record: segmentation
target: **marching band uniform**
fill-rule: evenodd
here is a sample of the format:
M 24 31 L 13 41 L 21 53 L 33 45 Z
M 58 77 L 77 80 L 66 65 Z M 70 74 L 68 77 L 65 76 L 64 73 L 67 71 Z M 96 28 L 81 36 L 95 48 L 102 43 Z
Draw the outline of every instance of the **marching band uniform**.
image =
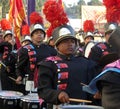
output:
M 38 86 L 36 86 L 37 84 L 37 73 L 36 71 L 37 67 L 37 63 L 41 61 L 43 59 L 47 57 L 47 56 L 56 55 L 56 51 L 55 49 L 51 47 L 46 44 L 43 43 L 43 41 L 45 37 L 46 33 L 45 34 L 44 28 L 42 24 L 42 22 L 36 22 L 36 24 L 31 25 L 31 37 L 32 41 L 29 45 L 28 43 L 27 45 L 22 47 L 18 52 L 17 71 L 16 69 L 17 75 L 17 80 L 18 82 L 25 77 L 25 74 L 28 74 L 28 80 L 33 81 L 34 79 L 34 84 L 36 88 Z M 36 13 L 37 12 L 34 12 L 30 14 L 32 15 L 30 16 L 34 15 L 33 19 L 35 17 Z M 41 41 L 39 42 L 36 41 L 40 38 Z M 33 38 L 36 38 L 37 36 L 37 40 Z M 23 93 L 26 93 L 26 91 L 24 90 L 25 92 Z M 38 44 L 34 43 L 37 42 Z M 29 87 L 31 87 L 30 85 Z M 37 14 L 38 16 L 38 13 Z M 39 17 L 38 18 L 39 20 Z
M 95 63 L 83 57 L 77 57 L 72 54 L 68 56 L 59 51 L 59 48 L 57 48 L 62 41 L 65 40 L 70 39 L 75 40 L 75 43 L 77 43 L 77 39 L 74 36 L 74 32 L 72 28 L 68 25 L 64 25 L 59 27 L 58 27 L 53 31 L 53 35 L 52 35 L 55 42 L 55 45 L 58 51 L 58 52 L 57 56 L 52 56 L 47 58 L 39 63 L 39 70 L 38 87 L 38 91 L 39 97 L 43 98 L 47 103 L 55 104 L 59 104 L 63 103 L 58 99 L 58 96 L 63 92 L 64 92 L 68 94 L 70 98 L 84 99 L 88 99 L 88 94 L 82 91 L 82 87 L 80 83 L 82 82 L 86 84 L 94 77 L 95 69 Z M 62 31 L 64 31 L 63 34 L 65 31 L 65 30 L 68 31 L 69 34 L 66 33 L 66 34 L 61 35 L 59 34 L 62 29 L 66 29 Z
M 14 78 L 16 77 L 15 70 L 15 64 L 17 59 L 17 55 L 15 51 L 14 53 L 12 50 L 12 45 L 8 42 L 2 42 L 0 45 L 1 50 L 0 51 L 1 56 L 0 54 L 1 68 L 0 67 L 1 72 L 1 78 L 2 90 L 16 90 L 15 87 L 15 82 L 9 78 L 9 76 Z
M 96 62 L 101 66 L 103 67 L 107 64 L 111 62 L 111 60 L 109 61 L 110 60 L 105 60 L 107 55 L 113 53 L 115 50 L 115 48 L 111 46 L 112 45 L 108 43 L 108 38 L 109 40 L 110 35 L 115 28 L 116 30 L 116 25 L 110 24 L 108 28 L 105 32 L 105 34 L 106 42 L 99 42 L 94 45 L 91 49 L 90 53 L 88 57 L 89 58 Z M 113 58 L 115 57 L 110 57 Z

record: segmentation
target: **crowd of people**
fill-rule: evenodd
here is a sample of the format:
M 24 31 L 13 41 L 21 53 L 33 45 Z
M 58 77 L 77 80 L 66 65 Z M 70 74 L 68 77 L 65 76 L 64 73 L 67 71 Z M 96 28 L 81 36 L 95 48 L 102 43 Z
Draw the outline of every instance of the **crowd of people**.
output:
M 38 93 L 39 98 L 43 100 L 45 105 L 44 106 L 48 109 L 58 108 L 62 104 L 67 103 L 77 105 L 80 103 L 74 101 L 70 101 L 71 98 L 78 99 L 88 100 L 92 101 L 92 105 L 102 106 L 106 109 L 119 109 L 119 82 L 118 84 L 120 73 L 120 66 L 119 61 L 120 47 L 119 43 L 120 35 L 120 31 L 118 27 L 114 25 L 111 29 L 110 25 L 107 31 L 106 29 L 104 36 L 106 40 L 103 42 L 95 42 L 93 46 L 90 49 L 89 53 L 86 58 L 85 53 L 85 49 L 87 44 L 94 41 L 94 36 L 91 32 L 87 33 L 84 38 L 85 43 L 82 47 L 78 40 L 75 36 L 75 31 L 70 25 L 66 24 L 57 27 L 53 30 L 52 35 L 49 39 L 47 43 L 43 42 L 46 37 L 46 32 L 44 28 L 43 22 L 37 22 L 31 26 L 31 30 L 29 35 L 25 36 L 21 41 L 21 47 L 18 49 L 15 42 L 14 35 L 11 30 L 7 30 L 3 33 L 0 34 L 0 77 L 1 85 L 0 89 L 2 90 L 17 91 L 22 92 L 25 96 L 30 92 L 34 93 Z M 109 68 L 114 68 L 118 70 L 107 70 L 104 76 L 103 74 L 101 78 L 97 79 L 95 87 L 100 90 L 93 94 L 91 94 L 83 90 L 83 84 L 86 86 L 91 86 L 91 81 L 94 81 L 95 77 L 99 75 L 103 71 Z M 101 97 L 97 97 L 97 93 L 99 96 Z

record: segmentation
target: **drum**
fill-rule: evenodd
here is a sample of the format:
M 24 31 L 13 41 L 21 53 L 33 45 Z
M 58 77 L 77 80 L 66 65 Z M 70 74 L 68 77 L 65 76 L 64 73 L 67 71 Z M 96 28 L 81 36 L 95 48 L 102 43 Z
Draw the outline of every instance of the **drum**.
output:
M 62 106 L 62 109 L 104 109 L 104 108 L 100 106 L 88 105 L 64 105 L 66 106 Z
M 0 108 L 3 109 L 20 109 L 20 106 L 19 105 L 21 96 L 22 96 L 24 95 L 20 92 L 14 91 L 0 91 Z
M 40 109 L 40 105 L 39 98 L 37 93 L 31 93 L 27 95 L 22 97 L 20 101 L 20 107 L 23 109 Z

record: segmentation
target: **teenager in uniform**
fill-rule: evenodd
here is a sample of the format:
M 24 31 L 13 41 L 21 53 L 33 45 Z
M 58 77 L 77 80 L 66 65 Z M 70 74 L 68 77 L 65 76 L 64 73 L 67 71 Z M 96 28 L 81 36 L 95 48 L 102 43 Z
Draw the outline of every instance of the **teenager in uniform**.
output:
M 40 21 L 41 17 L 38 13 L 34 12 L 32 13 L 31 13 L 30 17 L 36 18 L 34 24 L 31 25 L 31 36 L 32 42 L 29 44 L 21 48 L 18 52 L 17 70 L 16 73 L 17 71 L 17 76 L 16 83 L 18 83 L 22 81 L 26 74 L 28 75 L 28 80 L 33 81 L 34 81 L 35 88 L 36 86 L 37 88 L 36 84 L 37 86 L 37 73 L 36 69 L 37 67 L 37 63 L 44 59 L 45 58 L 52 55 L 56 55 L 56 50 L 53 48 L 51 48 L 47 45 L 43 43 L 43 41 L 45 38 L 46 33 L 45 32 L 43 25 L 43 22 Z M 38 16 L 38 20 L 37 18 Z
M 72 27 L 68 25 L 63 25 L 54 29 L 52 35 L 55 42 L 55 47 L 57 50 L 57 56 L 52 56 L 47 58 L 39 63 L 39 68 L 38 87 L 38 93 L 40 98 L 44 99 L 44 101 L 48 103 L 57 105 L 62 103 L 66 103 L 70 102 L 69 100 L 69 98 L 83 99 L 89 99 L 87 93 L 83 92 L 81 83 L 83 83 L 87 84 L 93 78 L 96 71 L 95 68 L 96 64 L 94 62 L 87 59 L 83 57 L 77 57 L 73 55 L 75 51 L 75 49 L 77 45 L 77 40 L 74 36 L 74 31 Z M 78 103 L 72 102 L 71 103 L 77 104 Z

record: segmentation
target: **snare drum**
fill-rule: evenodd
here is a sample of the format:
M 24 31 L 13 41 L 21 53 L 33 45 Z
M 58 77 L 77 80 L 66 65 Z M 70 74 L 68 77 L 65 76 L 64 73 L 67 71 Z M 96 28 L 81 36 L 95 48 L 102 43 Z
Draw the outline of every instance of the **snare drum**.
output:
M 24 95 L 20 92 L 14 91 L 0 91 L 0 108 L 3 109 L 20 109 L 19 103 L 20 101 L 20 97 Z
M 104 109 L 104 108 L 100 106 L 88 105 L 64 105 L 66 106 L 62 106 L 62 109 Z
M 37 93 L 33 93 L 29 94 L 21 98 L 20 105 L 22 108 L 23 109 L 40 109 L 40 105 L 39 98 Z

